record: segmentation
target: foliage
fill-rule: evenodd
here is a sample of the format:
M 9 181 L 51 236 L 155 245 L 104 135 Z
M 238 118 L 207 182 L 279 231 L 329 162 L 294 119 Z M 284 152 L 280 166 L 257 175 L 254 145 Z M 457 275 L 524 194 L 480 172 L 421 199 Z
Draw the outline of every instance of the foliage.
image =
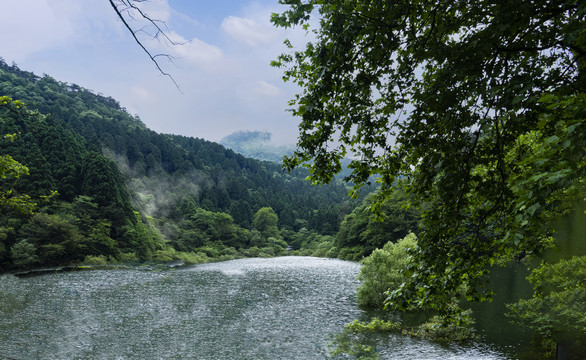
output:
M 132 252 L 122 252 L 117 255 L 117 260 L 122 263 L 133 262 L 139 261 L 137 256 L 136 253 Z
M 47 75 L 38 76 L 0 60 L 0 92 L 32 105 L 36 111 L 24 114 L 21 102 L 2 97 L 5 106 L 0 106 L 0 133 L 17 134 L 0 139 L 2 161 L 23 174 L 28 169 L 29 175 L 19 177 L 15 184 L 14 171 L 5 173 L 2 191 L 11 191 L 9 198 L 25 200 L 24 193 L 34 199 L 58 192 L 51 203 L 38 200 L 38 209 L 45 221 L 39 232 L 57 228 L 78 239 L 73 246 L 58 236 L 53 240 L 46 236 L 39 237 L 33 244 L 41 265 L 50 262 L 80 262 L 87 256 L 104 256 L 108 259 L 134 260 L 186 258 L 186 262 L 196 263 L 251 254 L 255 256 L 284 255 L 290 238 L 299 239 L 299 246 L 306 238 L 294 235 L 282 240 L 282 231 L 293 234 L 305 227 L 313 236 L 334 235 L 343 216 L 351 212 L 361 199 L 347 199 L 347 185 L 338 183 L 318 188 L 305 181 L 306 171 L 283 172 L 280 165 L 248 159 L 212 142 L 183 136 L 158 134 L 148 129 L 137 116 L 132 116 L 115 100 L 79 86 L 58 81 Z M 4 207 L 0 222 L 0 265 L 4 270 L 14 267 L 10 253 L 11 247 L 28 237 L 25 230 L 39 225 L 26 216 Z M 270 208 L 277 219 L 258 231 L 253 225 L 254 216 L 261 208 Z M 334 254 L 330 241 L 319 252 Z M 16 163 L 28 166 L 16 168 Z
M 352 261 L 358 261 L 362 260 L 365 254 L 365 250 L 363 246 L 357 245 L 350 247 L 345 247 L 341 249 L 339 249 L 338 256 L 340 259 Z
M 357 339 L 343 332 L 343 333 L 336 336 L 330 347 L 330 355 L 333 357 L 343 354 L 358 360 L 376 360 L 380 359 L 380 354 L 371 346 L 362 344 L 361 339 Z
M 35 208 L 36 205 L 28 195 L 24 194 L 18 195 L 14 195 L 14 188 L 10 187 L 9 189 L 0 192 L 0 210 L 10 209 L 19 211 L 26 214 L 31 214 Z M 10 155 L 0 155 L 0 179 L 13 178 L 12 186 L 14 186 L 19 178 L 23 175 L 28 175 L 28 168 L 12 158 Z
M 585 3 L 579 1 L 543 0 L 528 2 L 437 2 L 340 0 L 330 1 L 279 1 L 290 6 L 281 14 L 273 14 L 274 25 L 285 27 L 299 25 L 309 28 L 312 11 L 319 12 L 319 26 L 315 31 L 315 40 L 302 49 L 281 55 L 272 65 L 284 68 L 284 79 L 295 81 L 303 90 L 290 102 L 293 114 L 301 118 L 298 152 L 284 160 L 286 167 L 306 166 L 314 183 L 328 183 L 341 168 L 340 159 L 349 154 L 355 159 L 349 166 L 354 172 L 347 178 L 359 187 L 376 175 L 382 192 L 372 208 L 377 209 L 399 179 L 403 181 L 407 192 L 422 211 L 422 222 L 410 280 L 391 296 L 389 304 L 400 309 L 415 303 L 449 313 L 452 294 L 462 284 L 468 284 L 467 299 L 482 300 L 491 296 L 483 280 L 491 265 L 539 253 L 551 244 L 551 220 L 571 210 L 577 194 L 583 197 L 586 153 L 585 134 L 586 50 Z
M 409 326 L 397 321 L 382 320 L 376 317 L 367 323 L 356 320 L 344 326 L 344 330 L 339 334 L 336 335 L 331 345 L 331 355 L 347 354 L 357 359 L 379 359 L 379 355 L 375 350 L 375 344 L 370 344 L 369 337 L 364 335 L 371 333 L 392 333 L 421 338 L 443 343 L 450 342 L 455 342 L 464 343 L 476 339 L 478 336 L 468 322 L 464 325 L 453 324 L 446 326 L 441 318 L 436 316 L 424 323 L 416 326 Z
M 303 256 L 328 257 L 336 257 L 341 258 L 338 250 L 335 246 L 335 238 L 330 235 L 322 235 L 315 231 L 310 231 L 305 228 L 302 228 L 297 232 L 290 233 L 284 232 L 285 241 L 295 250 L 290 251 L 289 254 Z
M 120 248 L 134 251 L 139 260 L 143 261 L 151 258 L 157 249 L 161 249 L 162 245 L 159 238 L 159 234 L 146 223 L 143 220 L 139 212 L 134 211 L 134 221 L 128 220 L 122 228 L 124 243 L 120 244 Z
M 81 192 L 79 188 L 84 182 L 88 185 L 88 195 L 101 204 L 107 197 L 100 198 L 100 168 L 111 173 L 111 165 L 96 157 L 99 153 L 117 161 L 118 169 L 111 174 L 119 178 L 105 193 L 113 195 L 112 202 L 127 201 L 121 182 L 130 180 L 131 202 L 135 209 L 158 219 L 179 222 L 190 215 L 197 208 L 230 214 L 238 226 L 250 229 L 253 216 L 261 207 L 271 206 L 279 218 L 279 226 L 298 230 L 296 220 L 306 220 L 308 229 L 335 234 L 341 218 L 352 210 L 358 201 L 346 198 L 346 186 L 340 183 L 318 188 L 305 181 L 308 172 L 300 170 L 287 174 L 282 171 L 280 165 L 246 158 L 215 143 L 196 138 L 174 135 L 158 134 L 146 128 L 139 118 L 131 115 L 115 100 L 74 84 L 63 83 L 48 76 L 40 77 L 20 69 L 15 65 L 9 66 L 0 59 L 0 93 L 7 94 L 31 104 L 42 113 L 51 115 L 42 123 L 16 122 L 7 127 L 8 131 L 34 135 L 36 144 L 31 143 L 27 136 L 9 150 L 12 156 L 18 148 L 22 155 L 17 160 L 27 164 L 36 178 L 28 183 L 18 183 L 23 188 L 30 187 L 33 193 L 40 184 L 53 182 L 62 199 L 70 202 Z M 39 149 L 39 156 L 31 156 L 30 160 L 39 159 L 33 168 L 25 157 L 31 152 L 25 149 Z M 126 217 L 133 218 L 132 212 L 125 203 Z M 84 157 L 89 151 L 93 155 Z M 93 177 L 86 180 L 86 174 Z
M 553 351 L 557 342 L 569 339 L 578 343 L 584 344 L 586 340 L 586 256 L 582 256 L 552 264 L 544 263 L 533 271 L 527 279 L 533 284 L 534 294 L 531 299 L 523 299 L 516 303 L 509 305 L 510 315 L 517 324 L 528 327 L 534 330 L 546 341 L 553 340 Z
M 143 220 L 135 218 L 125 184 L 117 165 L 92 147 L 86 148 L 83 139 L 69 128 L 51 118 L 36 111 L 27 110 L 20 102 L 3 97 L 2 102 L 0 131 L 14 133 L 19 135 L 6 137 L 2 144 L 2 160 L 11 159 L 12 170 L 18 165 L 22 170 L 20 174 L 10 173 L 20 181 L 11 183 L 3 198 L 13 202 L 18 201 L 19 208 L 2 207 L 3 215 L 0 226 L 8 231 L 2 240 L 4 249 L 13 247 L 25 240 L 33 249 L 39 265 L 64 264 L 81 260 L 87 255 L 114 255 L 127 244 L 132 247 L 132 234 L 126 229 L 139 227 Z M 24 262 L 0 253 L 0 262 L 9 266 L 25 266 Z M 28 194 L 40 199 L 53 201 L 33 202 Z M 32 215 L 32 210 L 38 208 L 40 212 Z M 20 215 L 13 210 L 20 210 L 25 216 Z M 20 166 L 19 162 L 27 163 L 27 167 Z M 19 178 L 23 173 L 29 176 Z M 144 231 L 140 236 L 146 237 Z
M 417 245 L 416 235 L 410 233 L 395 243 L 390 241 L 385 244 L 383 248 L 374 250 L 371 255 L 361 261 L 362 264 L 358 278 L 362 282 L 357 292 L 357 300 L 359 304 L 364 307 L 377 308 L 382 309 L 389 290 L 393 290 L 398 288 L 409 279 L 408 264 L 412 260 L 409 251 L 415 249 Z
M 330 236 L 325 236 L 315 235 L 313 239 L 310 243 L 306 243 L 305 247 L 302 247 L 310 251 L 308 255 L 316 257 L 328 257 L 329 253 L 331 255 L 329 257 L 334 257 L 331 251 L 334 245 L 334 239 Z
M 36 213 L 31 218 L 20 230 L 22 238 L 26 239 L 29 243 L 35 246 L 39 254 L 40 259 L 43 264 L 62 264 L 72 260 L 82 259 L 85 254 L 85 248 L 82 236 L 75 225 L 58 215 L 42 213 Z
M 34 245 L 29 243 L 27 240 L 22 240 L 16 244 L 12 246 L 10 251 L 12 260 L 15 265 L 19 266 L 24 267 L 36 264 L 39 262 L 39 258 L 36 254 L 36 249 Z
M 473 322 L 471 316 L 471 311 L 467 310 L 459 313 L 460 320 L 447 322 L 445 318 L 437 315 L 431 318 L 431 319 L 411 330 L 407 331 L 409 335 L 433 340 L 443 342 L 466 342 L 477 338 L 478 336 L 472 326 Z
M 31 214 L 36 205 L 27 194 L 14 195 L 14 187 L 19 178 L 24 175 L 29 175 L 29 169 L 17 161 L 11 156 L 7 154 L 2 154 L 0 158 L 0 185 L 3 185 L 9 179 L 13 180 L 0 190 L 0 214 L 7 210 L 15 210 L 27 214 Z M 0 109 L 7 109 L 10 111 L 18 113 L 26 113 L 23 102 L 17 100 L 13 100 L 6 96 L 0 96 Z M 16 134 L 4 134 L 3 138 L 13 142 L 16 138 Z M 0 122 L 3 120 L 0 117 Z
M 382 333 L 400 333 L 404 335 L 429 339 L 434 341 L 447 342 L 465 342 L 476 338 L 477 336 L 473 328 L 470 326 L 471 322 L 467 320 L 466 325 L 460 325 L 452 324 L 449 326 L 444 326 L 443 320 L 439 316 L 434 316 L 428 321 L 416 326 L 408 326 L 396 321 L 381 320 L 375 317 L 370 323 L 366 323 L 355 320 L 349 324 L 345 325 L 345 329 L 357 333 L 367 332 Z
M 103 265 L 107 264 L 108 260 L 105 255 L 98 255 L 94 256 L 92 255 L 88 255 L 83 259 L 83 264 L 90 265 Z
M 279 236 L 279 233 L 277 225 L 278 223 L 278 216 L 271 207 L 263 207 L 256 212 L 253 218 L 252 226 L 262 234 L 266 238 Z
M 185 251 L 191 251 L 201 247 L 215 243 L 220 243 L 229 246 L 233 246 L 239 241 L 238 236 L 239 228 L 235 225 L 231 216 L 224 213 L 217 213 L 198 208 L 188 219 L 181 222 L 178 229 L 174 230 L 169 236 L 170 243 L 175 246 L 178 250 Z
M 377 333 L 384 332 L 400 332 L 403 327 L 400 322 L 396 322 L 383 320 L 376 317 L 368 323 L 366 323 L 356 320 L 350 323 L 345 325 L 345 328 L 357 332 L 373 332 Z
M 362 204 L 353 210 L 353 212 L 345 217 L 336 236 L 336 246 L 341 249 L 357 247 L 362 250 L 360 257 L 368 256 L 374 249 L 381 248 L 388 242 L 396 242 L 411 232 L 418 233 L 418 225 L 420 218 L 419 213 L 414 207 L 407 207 L 408 203 L 408 199 L 401 189 L 397 189 L 386 199 L 381 203 L 377 217 L 372 211 L 373 204 L 376 200 L 375 196 L 370 196 L 365 199 Z

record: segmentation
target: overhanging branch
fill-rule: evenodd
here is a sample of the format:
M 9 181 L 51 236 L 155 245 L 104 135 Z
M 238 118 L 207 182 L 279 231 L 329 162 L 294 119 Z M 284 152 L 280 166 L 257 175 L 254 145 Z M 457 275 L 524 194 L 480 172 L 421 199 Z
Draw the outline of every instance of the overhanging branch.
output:
M 130 26 L 113 0 L 109 0 L 109 2 L 116 14 L 131 34 L 135 41 L 149 57 L 161 74 L 168 77 L 174 84 L 179 91 L 182 92 L 178 84 L 173 77 L 173 76 L 163 70 L 156 58 L 162 56 L 172 60 L 172 56 L 165 54 L 152 55 L 151 53 L 144 45 L 137 36 L 137 32 Z M 177 43 L 171 40 L 165 31 L 159 25 L 160 21 L 152 19 L 129 1 L 122 0 L 122 3 L 135 10 L 146 20 L 156 27 L 157 32 L 154 37 L 161 35 L 172 45 L 177 45 Z

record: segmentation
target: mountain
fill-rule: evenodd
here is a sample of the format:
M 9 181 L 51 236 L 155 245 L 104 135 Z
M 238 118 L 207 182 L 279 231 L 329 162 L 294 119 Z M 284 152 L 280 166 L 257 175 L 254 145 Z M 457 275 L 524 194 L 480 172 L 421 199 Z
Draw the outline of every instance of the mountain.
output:
M 16 134 L 16 141 L 3 140 L 0 154 L 8 154 L 29 168 L 31 175 L 23 177 L 14 185 L 5 178 L 0 185 L 6 191 L 30 195 L 37 200 L 54 190 L 60 193 L 48 204 L 38 201 L 38 212 L 31 216 L 14 214 L 4 209 L 0 223 L 0 266 L 51 264 L 76 261 L 88 256 L 147 259 L 178 251 L 198 251 L 205 248 L 209 257 L 239 249 L 276 246 L 277 239 L 282 247 L 302 229 L 322 236 L 336 234 L 341 221 L 361 200 L 347 198 L 348 188 L 342 181 L 320 187 L 312 186 L 305 180 L 307 173 L 303 168 L 290 173 L 282 172 L 279 164 L 247 158 L 219 144 L 197 138 L 157 133 L 149 129 L 136 116 L 132 116 L 114 99 L 73 84 L 64 83 L 45 75 L 41 77 L 7 64 L 0 57 L 0 95 L 23 101 L 28 109 L 39 113 L 14 112 L 6 108 L 0 108 L 0 134 Z M 254 226 L 255 217 L 263 208 L 270 208 L 278 218 L 279 237 L 270 241 L 258 234 L 259 230 Z M 246 143 L 267 143 L 271 135 L 253 132 Z M 61 237 L 50 237 L 59 232 Z
M 295 145 L 278 145 L 272 142 L 271 143 L 272 134 L 268 132 L 254 131 L 237 131 L 221 139 L 220 144 L 244 156 L 260 160 L 276 162 L 281 163 L 283 156 L 290 155 L 295 151 Z

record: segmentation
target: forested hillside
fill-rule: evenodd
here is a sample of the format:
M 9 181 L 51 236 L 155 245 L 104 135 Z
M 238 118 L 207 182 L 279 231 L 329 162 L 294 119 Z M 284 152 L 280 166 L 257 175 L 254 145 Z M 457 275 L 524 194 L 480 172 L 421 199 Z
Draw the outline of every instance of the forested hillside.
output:
M 255 248 L 250 255 L 257 255 L 263 247 L 269 256 L 293 243 L 300 247 L 305 240 L 335 235 L 344 216 L 350 213 L 360 200 L 348 198 L 348 187 L 340 182 L 318 188 L 305 181 L 306 170 L 284 173 L 279 164 L 248 159 L 216 143 L 184 136 L 159 134 L 148 129 L 137 116 L 132 116 L 115 100 L 79 86 L 58 81 L 47 75 L 39 76 L 7 64 L 2 60 L 0 64 L 0 95 L 24 102 L 27 110 L 16 111 L 8 106 L 0 108 L 0 134 L 16 134 L 2 140 L 1 154 L 8 154 L 29 169 L 30 174 L 14 180 L 9 178 L 2 180 L 3 190 L 12 194 L 29 194 L 37 204 L 35 215 L 21 214 L 2 209 L 0 260 L 5 267 L 72 262 L 89 256 L 134 257 L 138 259 L 167 258 L 176 251 L 192 252 L 203 248 L 207 257 L 236 253 L 241 249 Z M 267 209 L 279 233 L 263 232 L 256 218 L 264 213 L 261 209 Z M 46 203 L 40 200 L 54 191 L 59 193 Z

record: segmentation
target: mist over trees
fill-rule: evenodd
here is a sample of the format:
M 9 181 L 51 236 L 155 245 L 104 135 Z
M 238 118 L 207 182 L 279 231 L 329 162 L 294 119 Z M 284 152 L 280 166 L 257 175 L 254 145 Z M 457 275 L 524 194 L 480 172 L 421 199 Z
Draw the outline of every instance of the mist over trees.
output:
M 152 132 L 136 116 L 132 116 L 115 100 L 76 85 L 28 72 L 0 60 L 0 271 L 49 265 L 178 259 L 191 263 L 248 256 L 274 256 L 286 253 L 363 260 L 361 304 L 400 310 L 427 309 L 441 314 L 442 325 L 466 322 L 459 302 L 491 299 L 486 277 L 494 266 L 525 260 L 544 261 L 529 278 L 534 287 L 534 297 L 510 306 L 513 317 L 555 344 L 562 339 L 584 344 L 584 255 L 549 264 L 541 254 L 555 246 L 555 224 L 561 217 L 573 213 L 585 199 L 586 119 L 586 4 L 576 1 L 542 0 L 527 2 L 437 2 L 336 0 L 278 1 L 289 7 L 271 18 L 276 27 L 311 26 L 310 19 L 320 12 L 314 41 L 297 50 L 288 40 L 289 50 L 271 64 L 283 70 L 283 79 L 300 85 L 301 91 L 290 103 L 301 122 L 298 145 L 295 150 L 270 147 L 270 133 L 240 132 L 223 139 L 228 148 L 202 139 Z M 109 1 L 112 8 L 161 73 L 166 74 L 125 19 L 137 15 L 154 29 L 154 37 L 167 36 L 157 21 L 142 13 L 135 0 Z M 379 185 L 377 193 L 367 197 L 372 181 Z M 347 167 L 343 182 L 335 176 Z M 277 163 L 284 154 L 285 173 Z M 256 161 L 237 153 L 269 161 Z M 311 186 L 306 178 L 322 187 Z
M 171 260 L 183 256 L 183 260 L 198 262 L 213 258 L 247 256 L 275 256 L 290 248 L 300 254 L 337 256 L 341 248 L 334 241 L 342 221 L 363 200 L 348 198 L 349 185 L 341 181 L 317 188 L 305 180 L 307 170 L 283 171 L 280 164 L 249 159 L 210 141 L 178 135 L 158 134 L 148 129 L 137 116 L 132 116 L 113 99 L 76 85 L 60 82 L 47 75 L 39 76 L 0 61 L 0 93 L 21 99 L 31 115 L 0 108 L 0 134 L 15 134 L 2 139 L 2 159 L 12 159 L 19 164 L 26 164 L 27 176 L 6 176 L 1 188 L 15 200 L 19 194 L 29 196 L 36 202 L 36 213 L 19 214 L 3 205 L 1 259 L 2 267 L 54 265 L 79 262 L 88 259 L 96 262 L 152 259 Z M 54 193 L 49 202 L 38 201 Z M 191 254 L 188 260 L 182 253 Z

